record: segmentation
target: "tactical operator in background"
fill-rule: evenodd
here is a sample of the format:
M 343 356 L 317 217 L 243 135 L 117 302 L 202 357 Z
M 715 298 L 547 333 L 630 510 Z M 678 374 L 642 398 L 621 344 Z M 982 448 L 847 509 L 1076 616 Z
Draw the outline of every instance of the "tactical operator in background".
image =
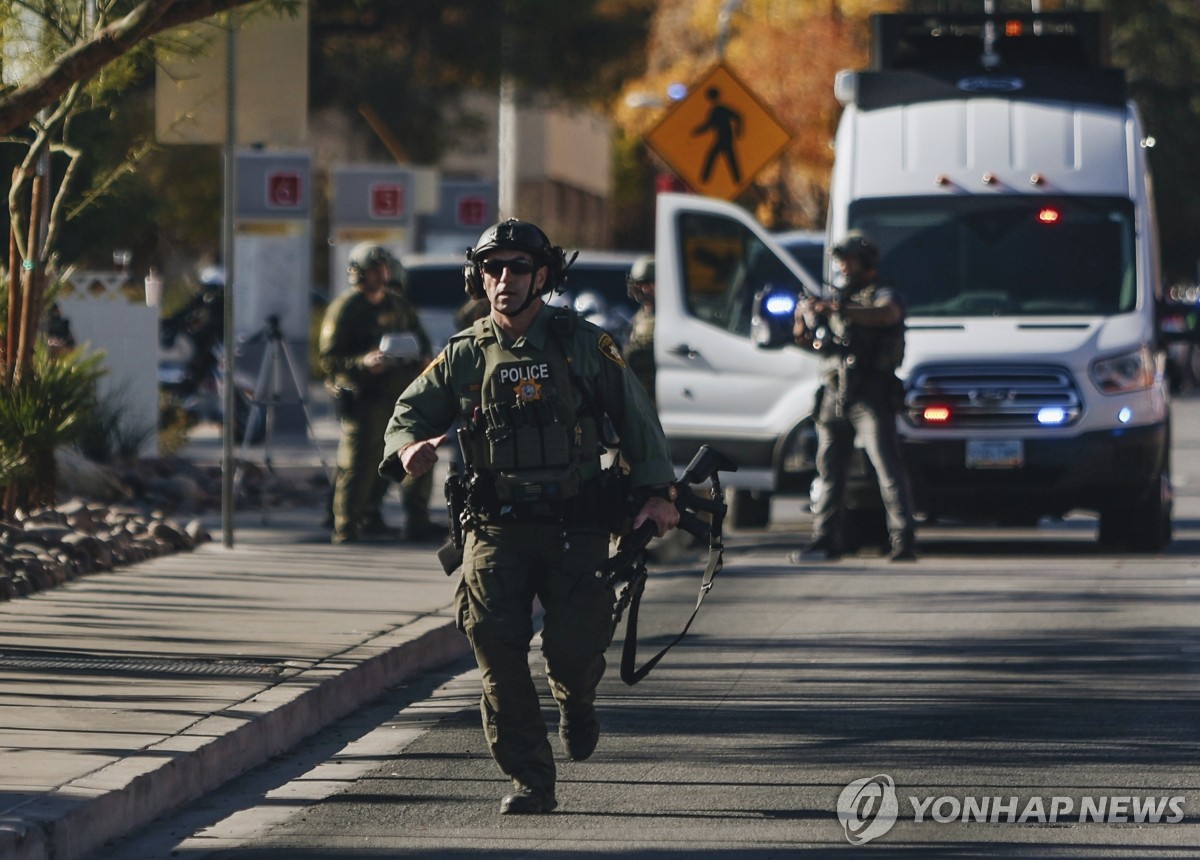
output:
M 624 347 L 623 355 L 628 366 L 645 389 L 652 402 L 656 402 L 655 381 L 654 337 L 655 317 L 655 259 L 651 256 L 643 256 L 636 259 L 629 272 L 627 289 L 629 297 L 639 303 L 639 308 L 631 321 L 630 335 Z
M 485 738 L 501 771 L 511 778 L 515 790 L 501 799 L 501 813 L 546 813 L 556 808 L 556 769 L 528 659 L 534 597 L 545 607 L 542 647 L 550 689 L 560 711 L 559 733 L 567 756 L 576 762 L 590 757 L 600 736 L 594 701 L 612 634 L 613 589 L 596 575 L 608 557 L 610 531 L 627 513 L 619 493 L 608 492 L 601 468 L 599 429 L 606 414 L 618 432 L 634 495 L 635 527 L 652 520 L 660 537 L 677 524 L 679 514 L 671 501 L 674 475 L 665 439 L 654 410 L 609 335 L 568 308 L 550 307 L 542 297 L 561 285 L 567 265 L 563 251 L 532 223 L 509 219 L 487 229 L 467 256 L 465 271 L 468 294 L 490 299 L 490 314 L 451 338 L 444 350 L 400 398 L 386 434 L 383 474 L 427 475 L 437 462 L 436 447 L 455 420 L 460 421 L 468 490 L 462 579 L 456 595 L 460 625 L 468 635 L 483 677 L 481 708 Z
M 217 266 L 207 266 L 200 273 L 200 290 L 180 309 L 160 322 L 160 344 L 167 349 L 173 347 L 181 331 L 192 341 L 192 349 L 185 369 L 190 387 L 199 385 L 200 381 L 212 377 L 216 372 L 219 365 L 224 328 L 224 270 Z
M 366 242 L 352 249 L 347 272 L 352 288 L 331 301 L 322 324 L 319 344 L 320 366 L 332 383 L 341 430 L 332 503 L 333 523 L 332 543 L 339 544 L 365 539 L 399 538 L 400 532 L 385 523 L 380 510 L 389 485 L 377 472 L 383 449 L 382 438 L 397 398 L 428 362 L 431 345 L 412 305 L 399 293 L 386 288 L 393 259 L 388 250 Z M 430 521 L 428 507 L 432 489 L 432 475 L 405 481 L 401 486 L 408 541 L 440 540 L 446 532 Z M 384 334 L 413 332 L 420 346 L 420 359 L 405 362 L 386 355 L 380 348 Z
M 878 247 L 861 232 L 851 231 L 830 250 L 843 281 L 834 299 L 804 298 L 797 307 L 794 332 L 798 345 L 821 356 L 824 389 L 817 415 L 818 446 L 817 468 L 824 487 L 814 508 L 813 539 L 796 560 L 818 559 L 834 560 L 841 557 L 847 474 L 856 436 L 862 444 L 876 472 L 886 513 L 891 561 L 915 561 L 915 529 L 909 483 L 901 455 L 896 426 L 896 370 L 903 360 L 905 308 L 895 291 L 877 282 Z

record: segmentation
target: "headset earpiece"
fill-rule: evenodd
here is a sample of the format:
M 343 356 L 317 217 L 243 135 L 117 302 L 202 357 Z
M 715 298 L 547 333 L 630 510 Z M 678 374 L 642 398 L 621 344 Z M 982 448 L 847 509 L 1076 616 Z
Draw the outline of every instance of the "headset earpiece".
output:
M 464 289 L 468 297 L 472 299 L 480 299 L 484 298 L 485 294 L 482 283 L 482 278 L 477 264 L 470 258 L 463 268 L 464 284 Z M 472 251 L 468 251 L 468 258 L 473 257 Z

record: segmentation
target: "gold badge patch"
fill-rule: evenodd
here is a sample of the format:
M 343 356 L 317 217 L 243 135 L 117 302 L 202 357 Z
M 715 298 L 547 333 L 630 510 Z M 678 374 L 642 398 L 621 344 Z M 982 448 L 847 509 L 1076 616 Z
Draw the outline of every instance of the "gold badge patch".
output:
M 516 386 L 512 386 L 517 399 L 522 402 L 527 402 L 541 400 L 542 396 L 541 391 L 542 387 L 541 383 L 531 379 L 520 381 Z
M 626 364 L 619 348 L 610 335 L 603 333 L 599 341 L 598 345 L 601 352 L 605 357 L 624 368 Z

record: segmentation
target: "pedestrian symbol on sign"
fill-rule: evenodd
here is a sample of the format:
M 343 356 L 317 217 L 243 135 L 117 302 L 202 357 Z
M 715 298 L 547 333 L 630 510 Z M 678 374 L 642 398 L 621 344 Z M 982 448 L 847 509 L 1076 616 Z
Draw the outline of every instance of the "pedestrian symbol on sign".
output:
M 700 136 L 710 132 L 713 137 L 712 145 L 705 158 L 701 174 L 702 181 L 708 184 L 718 156 L 724 159 L 734 183 L 740 183 L 741 177 L 735 145 L 736 139 L 741 137 L 743 132 L 742 114 L 720 102 L 720 89 L 714 86 L 707 89 L 705 97 L 713 105 L 704 123 L 700 125 L 692 132 L 693 136 Z
M 762 168 L 774 160 L 789 142 L 790 136 L 761 101 L 725 66 L 719 64 L 688 89 L 688 95 L 674 105 L 646 137 L 646 142 L 693 191 L 732 200 L 746 188 Z

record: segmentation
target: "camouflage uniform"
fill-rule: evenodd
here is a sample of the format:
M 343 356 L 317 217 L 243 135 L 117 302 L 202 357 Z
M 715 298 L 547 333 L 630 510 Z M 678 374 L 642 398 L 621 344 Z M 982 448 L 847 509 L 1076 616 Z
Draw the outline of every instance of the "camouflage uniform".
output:
M 364 356 L 379 347 L 382 336 L 389 333 L 412 332 L 418 338 L 423 356 L 429 354 L 430 342 L 410 302 L 397 293 L 386 289 L 383 301 L 373 306 L 358 289 L 352 289 L 336 297 L 325 313 L 320 336 L 320 361 L 323 371 L 344 394 L 339 409 L 342 433 L 337 456 L 337 470 L 332 505 L 335 540 L 356 538 L 365 530 L 383 523 L 380 510 L 388 483 L 376 471 L 383 449 L 383 433 L 398 397 L 418 374 L 418 363 L 397 364 L 376 375 L 363 366 Z M 429 524 L 428 506 L 432 487 L 431 475 L 417 480 L 405 480 L 401 488 L 409 536 L 417 534 Z
M 817 540 L 828 539 L 836 545 L 841 543 L 842 518 L 848 468 L 856 438 L 862 446 L 877 474 L 892 547 L 912 546 L 915 524 L 911 495 L 896 428 L 896 371 L 904 357 L 904 322 L 883 329 L 847 324 L 839 314 L 832 314 L 828 323 L 835 334 L 849 344 L 846 350 L 824 355 L 821 368 L 825 392 L 816 421 L 818 432 L 817 467 L 825 487 L 814 509 L 813 534 Z M 846 305 L 869 307 L 885 301 L 901 301 L 891 288 L 870 283 L 845 295 Z
M 457 596 L 460 621 L 471 642 L 484 681 L 481 708 L 485 736 L 495 761 L 516 787 L 553 791 L 556 770 L 527 656 L 534 630 L 530 606 L 537 596 L 545 610 L 542 638 L 548 684 L 564 721 L 583 713 L 594 719 L 592 707 L 612 634 L 612 589 L 594 575 L 608 557 L 611 514 L 601 498 L 599 449 L 594 443 L 578 447 L 579 493 L 547 502 L 499 501 L 478 512 L 465 539 L 463 573 Z M 457 420 L 463 421 L 472 440 L 483 436 L 479 418 L 491 392 L 512 387 L 518 399 L 537 401 L 568 390 L 582 420 L 568 420 L 578 441 L 584 421 L 597 424 L 605 413 L 618 431 L 634 488 L 670 484 L 674 475 L 665 440 L 655 412 L 608 334 L 568 310 L 542 306 L 527 333 L 512 343 L 487 317 L 452 338 L 444 350 L 400 399 L 386 433 L 384 473 L 400 469 L 399 452 L 408 444 L 440 435 Z M 520 381 L 509 387 L 492 363 L 491 380 L 484 373 L 497 347 L 511 363 L 499 367 Z
M 642 305 L 631 320 L 630 335 L 622 353 L 626 363 L 646 391 L 652 402 L 656 401 L 655 381 L 656 369 L 654 354 L 654 338 L 655 318 L 653 309 Z

